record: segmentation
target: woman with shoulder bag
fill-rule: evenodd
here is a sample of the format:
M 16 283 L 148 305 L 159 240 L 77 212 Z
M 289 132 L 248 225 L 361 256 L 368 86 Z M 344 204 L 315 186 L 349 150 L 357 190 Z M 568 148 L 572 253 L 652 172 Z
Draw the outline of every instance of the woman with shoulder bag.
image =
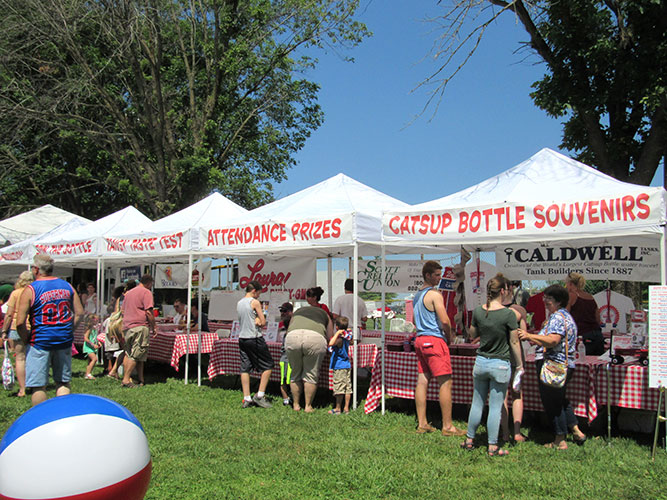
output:
M 570 428 L 574 442 L 581 445 L 587 438 L 580 429 L 571 404 L 566 395 L 566 388 L 574 374 L 576 353 L 577 327 L 567 308 L 569 300 L 568 290 L 559 285 L 551 285 L 544 290 L 544 303 L 550 317 L 538 334 L 531 334 L 524 330 L 519 331 L 520 340 L 527 340 L 538 346 L 536 353 L 536 366 L 538 374 L 540 395 L 545 410 L 552 423 L 554 434 L 554 441 L 545 445 L 547 448 L 567 449 L 566 437 Z

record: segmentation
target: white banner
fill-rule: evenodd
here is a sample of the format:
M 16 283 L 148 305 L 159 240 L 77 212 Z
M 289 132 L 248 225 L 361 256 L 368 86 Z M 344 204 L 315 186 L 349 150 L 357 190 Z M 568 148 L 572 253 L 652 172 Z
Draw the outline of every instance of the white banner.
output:
M 289 293 L 289 300 L 305 300 L 305 293 L 307 289 L 316 285 L 316 258 L 290 258 L 286 257 L 277 259 L 259 258 L 239 259 L 239 287 L 243 291 L 250 281 L 257 281 L 264 286 L 263 293 L 275 291 L 284 291 Z
M 310 245 L 330 245 L 351 242 L 353 238 L 353 220 L 350 214 L 335 217 L 318 219 L 306 219 L 295 221 L 275 221 L 238 226 L 207 228 L 200 229 L 199 242 L 200 250 L 223 250 L 242 249 L 264 247 L 284 247 Z
M 188 289 L 188 264 L 156 264 L 155 288 L 163 288 Z M 192 284 L 193 287 L 197 287 L 201 278 L 205 289 L 210 288 L 211 262 L 207 262 L 193 263 Z
M 586 279 L 655 282 L 660 282 L 660 249 L 658 240 L 649 238 L 615 238 L 611 244 L 605 241 L 577 240 L 569 244 L 540 244 L 522 243 L 496 247 L 496 268 L 510 279 L 547 280 L 565 279 L 570 272 L 580 272 Z
M 119 237 L 105 237 L 104 242 L 103 255 L 149 255 L 182 254 L 190 250 L 189 231 L 184 232 L 180 231 L 172 233 L 168 233 L 157 235 L 146 235 L 125 238 Z
M 513 202 L 469 208 L 412 212 L 388 212 L 383 215 L 383 238 L 387 241 L 429 241 L 454 243 L 463 243 L 467 240 L 522 239 L 552 239 L 559 234 L 589 234 L 594 237 L 597 232 L 624 230 L 628 228 L 653 226 L 652 232 L 661 232 L 659 227 L 665 218 L 662 194 L 654 192 L 654 188 L 647 188 L 647 191 L 633 196 L 619 196 L 612 198 L 592 198 L 545 204 L 524 204 Z
M 363 260 L 359 261 L 358 281 L 358 288 L 359 292 L 381 292 L 383 288 L 387 292 L 415 292 L 423 285 L 422 269 L 424 262 L 417 260 L 386 260 L 386 272 L 383 278 L 381 259 L 375 260 Z
M 38 253 L 45 253 L 51 256 L 56 260 L 61 256 L 81 256 L 92 257 L 97 255 L 97 250 L 98 246 L 96 237 L 91 239 L 85 240 L 77 242 L 73 242 L 53 244 L 35 244 L 35 247 Z

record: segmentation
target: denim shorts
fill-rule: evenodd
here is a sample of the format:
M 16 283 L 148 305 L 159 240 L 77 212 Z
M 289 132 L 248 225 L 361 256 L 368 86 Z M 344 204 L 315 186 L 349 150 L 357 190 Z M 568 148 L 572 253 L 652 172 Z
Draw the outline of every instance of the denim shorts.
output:
M 65 348 L 53 350 L 42 350 L 33 346 L 28 345 L 26 348 L 26 387 L 43 387 L 47 385 L 49 373 L 49 367 L 51 367 L 53 372 L 53 378 L 56 383 L 70 383 L 72 374 L 71 367 L 71 345 Z
M 15 341 L 20 341 L 20 337 L 16 329 L 10 329 L 8 333 L 9 335 L 9 339 Z

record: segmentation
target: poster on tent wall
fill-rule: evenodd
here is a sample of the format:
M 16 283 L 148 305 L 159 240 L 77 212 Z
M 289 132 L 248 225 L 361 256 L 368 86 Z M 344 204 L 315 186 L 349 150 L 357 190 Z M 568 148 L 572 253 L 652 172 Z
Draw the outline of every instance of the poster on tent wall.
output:
M 311 245 L 334 245 L 353 241 L 353 216 L 349 213 L 336 216 L 285 221 L 274 221 L 237 226 L 205 228 L 200 228 L 199 241 L 200 250 L 223 250 L 227 251 L 236 249 L 301 247 Z
M 188 288 L 188 264 L 156 264 L 155 288 L 169 288 L 184 289 Z M 210 288 L 211 262 L 193 263 L 192 282 L 192 286 L 197 287 L 201 281 L 204 288 Z
M 508 245 L 499 245 L 496 249 L 496 268 L 510 279 L 553 280 L 565 279 L 570 272 L 580 272 L 586 279 L 632 281 L 660 282 L 660 245 L 657 239 L 635 237 L 637 238 L 614 238 L 611 242 L 596 240 L 575 240 L 568 244 L 541 244 L 523 243 Z
M 665 219 L 665 207 L 662 192 L 655 188 L 647 187 L 645 192 L 630 195 L 600 198 L 593 195 L 586 198 L 549 203 L 525 203 L 512 202 L 468 208 L 409 212 L 386 212 L 383 216 L 383 240 L 388 241 L 431 241 L 442 243 L 444 238 L 450 244 L 464 243 L 468 240 L 503 240 L 556 239 L 561 234 L 593 234 L 605 231 L 625 231 L 634 227 L 652 227 L 651 232 L 661 232 L 659 226 Z
M 125 255 L 129 256 L 156 255 L 182 254 L 190 249 L 189 231 L 177 231 L 168 233 L 149 235 L 144 235 L 133 237 L 103 237 L 103 256 L 118 256 Z
M 125 283 L 127 281 L 132 279 L 138 281 L 141 277 L 141 266 L 132 266 L 130 267 L 123 267 L 119 269 L 119 278 L 121 283 Z
M 649 369 L 649 387 L 654 388 L 667 387 L 667 286 L 649 286 L 649 354 L 650 358 Z
M 291 258 L 287 257 L 278 259 L 260 258 L 253 258 L 240 258 L 238 266 L 239 282 L 239 288 L 243 291 L 250 281 L 259 281 L 264 287 L 263 292 L 283 291 L 288 293 L 288 300 L 305 300 L 305 294 L 307 289 L 316 285 L 316 258 Z
M 358 264 L 359 268 L 358 275 L 358 292 L 375 292 L 380 293 L 383 289 L 387 292 L 415 292 L 419 290 L 423 284 L 422 269 L 424 262 L 417 260 L 386 260 L 386 271 L 383 275 L 382 268 L 382 261 L 379 259 L 371 260 L 360 260 Z

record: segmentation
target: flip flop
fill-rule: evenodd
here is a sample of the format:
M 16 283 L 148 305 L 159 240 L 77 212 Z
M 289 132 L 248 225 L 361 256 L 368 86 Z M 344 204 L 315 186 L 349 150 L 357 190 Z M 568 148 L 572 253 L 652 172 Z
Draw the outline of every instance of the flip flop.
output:
M 449 430 L 443 429 L 442 431 L 442 435 L 447 437 L 452 436 L 465 436 L 467 431 L 462 429 L 454 428 L 453 430 Z
M 333 415 L 340 415 L 341 413 L 341 412 L 334 409 L 332 409 L 328 411 L 328 414 Z

